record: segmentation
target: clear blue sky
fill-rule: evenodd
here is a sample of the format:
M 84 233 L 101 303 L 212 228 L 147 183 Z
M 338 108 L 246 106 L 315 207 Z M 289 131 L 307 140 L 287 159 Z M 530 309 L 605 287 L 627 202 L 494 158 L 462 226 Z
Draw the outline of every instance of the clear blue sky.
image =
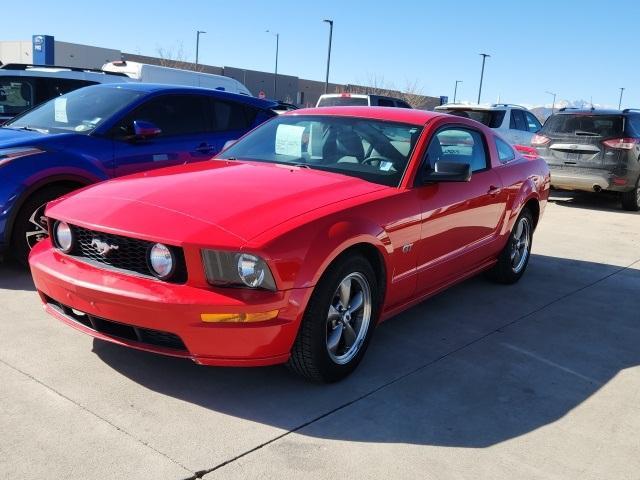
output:
M 594 103 L 618 106 L 619 87 L 626 87 L 623 105 L 640 107 L 640 62 L 638 58 L 640 2 L 629 0 L 603 2 L 594 0 L 539 0 L 532 2 L 485 0 L 428 1 L 402 0 L 369 2 L 361 1 L 243 1 L 184 0 L 177 2 L 138 0 L 80 3 L 69 0 L 28 1 L 28 12 L 12 6 L 0 32 L 0 40 L 28 39 L 33 34 L 52 34 L 58 40 L 114 48 L 133 53 L 157 55 L 159 48 L 177 50 L 181 44 L 188 60 L 195 58 L 195 30 L 200 29 L 209 32 L 200 38 L 200 63 L 272 71 L 275 53 L 275 38 L 264 32 L 267 28 L 280 33 L 279 72 L 324 81 L 328 28 L 321 19 L 332 18 L 335 22 L 330 81 L 345 83 L 366 83 L 374 76 L 398 88 L 417 81 L 425 95 L 453 95 L 454 80 L 463 80 L 457 98 L 474 101 L 477 95 L 481 60 L 477 53 L 488 52 L 482 100 L 532 104 L 548 103 L 552 100 L 545 90 L 557 92 L 560 99 L 593 99 Z

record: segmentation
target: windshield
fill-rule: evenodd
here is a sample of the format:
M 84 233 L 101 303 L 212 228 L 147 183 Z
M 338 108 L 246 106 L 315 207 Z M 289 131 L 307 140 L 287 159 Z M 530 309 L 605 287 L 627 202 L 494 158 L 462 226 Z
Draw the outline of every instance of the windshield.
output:
M 250 160 L 273 163 L 288 164 L 339 173 L 363 179 L 374 183 L 398 187 L 422 128 L 417 126 L 382 121 L 348 117 L 287 115 L 275 119 L 265 124 L 222 153 L 218 158 Z
M 549 118 L 541 131 L 545 134 L 565 134 L 579 136 L 616 137 L 623 135 L 623 119 L 622 115 L 601 115 L 579 114 L 558 114 Z
M 369 106 L 368 97 L 337 96 L 335 97 L 322 97 L 319 101 L 317 107 L 341 106 Z
M 446 110 L 439 110 L 449 114 L 471 119 L 479 122 L 491 128 L 498 128 L 502 125 L 506 110 L 483 110 L 461 109 L 448 109 Z
M 11 128 L 20 128 L 40 131 L 44 133 L 58 133 L 71 132 L 83 134 L 88 134 L 117 112 L 137 98 L 143 93 L 125 89 L 95 86 L 89 86 L 55 98 L 9 122 L 4 126 Z

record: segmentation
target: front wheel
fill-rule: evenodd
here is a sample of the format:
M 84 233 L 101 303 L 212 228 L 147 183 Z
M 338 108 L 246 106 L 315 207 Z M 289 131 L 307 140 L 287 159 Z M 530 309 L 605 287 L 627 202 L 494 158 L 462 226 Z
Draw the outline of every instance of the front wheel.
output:
M 350 374 L 357 366 L 365 353 L 378 317 L 379 295 L 375 274 L 369 262 L 360 255 L 353 255 L 333 264 L 325 273 L 311 296 L 289 359 L 288 366 L 295 372 L 311 380 L 325 383 L 338 381 Z
M 534 228 L 533 218 L 529 210 L 525 208 L 522 212 L 515 223 L 506 245 L 498 258 L 498 263 L 486 274 L 493 280 L 505 284 L 512 284 L 516 282 L 520 279 L 527 267 L 531 251 L 533 230 Z
M 25 201 L 17 215 L 14 225 L 12 236 L 12 254 L 14 258 L 24 265 L 28 265 L 28 256 L 31 249 L 38 243 L 48 237 L 47 224 L 44 214 L 47 203 L 62 196 L 71 191 L 71 189 L 64 187 L 49 187 L 37 192 Z

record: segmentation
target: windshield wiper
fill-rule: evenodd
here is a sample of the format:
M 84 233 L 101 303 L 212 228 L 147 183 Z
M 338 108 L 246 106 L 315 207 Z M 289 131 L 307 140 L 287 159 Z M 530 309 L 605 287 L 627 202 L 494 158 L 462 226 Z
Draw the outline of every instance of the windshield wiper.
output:
M 579 130 L 577 130 L 573 133 L 577 136 L 601 136 L 597 133 Z

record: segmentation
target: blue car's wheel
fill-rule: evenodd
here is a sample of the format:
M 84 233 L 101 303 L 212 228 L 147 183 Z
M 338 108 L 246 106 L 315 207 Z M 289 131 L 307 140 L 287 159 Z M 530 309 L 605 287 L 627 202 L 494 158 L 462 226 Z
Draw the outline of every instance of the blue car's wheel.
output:
M 38 191 L 30 197 L 27 200 L 22 206 L 16 218 L 12 234 L 12 241 L 11 252 L 14 258 L 23 264 L 27 266 L 29 252 L 36 244 L 44 239 L 48 237 L 46 219 L 44 215 L 45 208 L 47 203 L 71 191 L 71 188 L 60 186 L 53 186 Z

